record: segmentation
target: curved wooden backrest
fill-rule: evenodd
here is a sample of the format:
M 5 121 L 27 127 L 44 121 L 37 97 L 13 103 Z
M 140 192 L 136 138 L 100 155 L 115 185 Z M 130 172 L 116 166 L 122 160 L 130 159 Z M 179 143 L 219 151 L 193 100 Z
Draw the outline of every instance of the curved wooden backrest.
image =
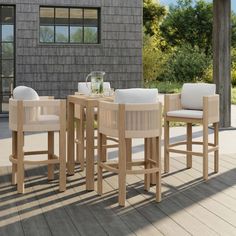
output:
M 22 101 L 13 99 L 9 99 L 9 126 L 11 130 L 18 130 L 20 126 L 23 131 L 55 131 L 60 130 L 60 121 L 66 112 L 66 102 L 62 100 L 46 99 L 34 101 L 26 100 L 28 101 Z
M 151 104 L 120 104 L 109 102 L 100 101 L 99 104 L 99 132 L 109 136 L 115 137 L 119 137 L 120 132 L 124 132 L 125 138 L 141 138 L 156 137 L 161 135 L 161 128 L 162 130 L 161 122 L 162 108 L 160 102 Z

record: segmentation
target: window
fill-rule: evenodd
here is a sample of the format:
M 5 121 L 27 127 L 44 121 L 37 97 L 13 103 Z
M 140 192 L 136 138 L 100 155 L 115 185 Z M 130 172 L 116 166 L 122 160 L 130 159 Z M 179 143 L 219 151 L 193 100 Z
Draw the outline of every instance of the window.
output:
M 4 5 L 0 5 L 0 113 L 4 113 L 8 112 L 8 102 L 11 95 L 14 82 L 15 58 L 14 47 L 15 49 L 15 35 L 14 37 L 15 29 L 15 11 L 14 6 Z
M 95 8 L 79 8 L 45 7 L 40 7 L 40 43 L 60 43 L 64 44 L 68 43 L 73 44 L 73 43 L 86 44 L 98 44 L 99 42 L 100 25 L 99 24 L 99 9 Z

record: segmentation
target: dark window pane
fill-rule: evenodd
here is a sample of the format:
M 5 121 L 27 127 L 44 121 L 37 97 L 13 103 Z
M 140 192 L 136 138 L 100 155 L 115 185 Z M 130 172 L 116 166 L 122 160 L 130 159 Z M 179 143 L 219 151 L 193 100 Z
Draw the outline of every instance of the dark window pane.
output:
M 12 60 L 2 60 L 2 73 L 1 77 L 13 77 L 14 75 L 14 61 Z
M 69 9 L 67 8 L 56 8 L 55 13 L 55 24 L 63 25 L 67 25 L 69 22 Z
M 54 42 L 54 26 L 40 26 L 40 42 L 42 42 L 49 43 Z
M 97 27 L 84 27 L 84 43 L 98 43 L 98 38 Z
M 40 9 L 40 24 L 54 24 L 54 8 L 50 8 L 42 7 Z
M 66 26 L 56 26 L 56 42 L 60 42 L 64 43 L 68 42 L 68 27 Z
M 74 8 L 70 9 L 70 24 L 73 25 L 82 26 L 83 24 L 83 10 L 81 9 L 72 9 Z
M 10 95 L 12 91 L 13 85 L 13 78 L 2 78 L 2 93 L 7 94 L 9 94 Z
M 2 43 L 2 59 L 13 59 L 14 57 L 14 48 L 13 43 Z
M 1 11 L 1 20 L 3 24 L 6 23 L 12 23 L 13 25 L 14 21 L 14 7 L 12 6 L 2 6 Z
M 81 27 L 74 27 L 74 26 L 72 27 L 71 25 L 70 30 L 70 42 L 77 43 L 82 43 L 83 39 L 83 28 Z
M 98 10 L 94 9 L 85 9 L 84 12 L 84 26 L 89 27 L 97 27 L 98 25 Z
M 0 104 L 1 108 L 0 106 L 0 112 L 3 113 L 8 113 L 9 111 L 9 100 L 10 96 L 2 96 L 2 104 Z
M 13 42 L 14 40 L 14 26 L 12 25 L 2 25 L 2 41 L 6 41 Z

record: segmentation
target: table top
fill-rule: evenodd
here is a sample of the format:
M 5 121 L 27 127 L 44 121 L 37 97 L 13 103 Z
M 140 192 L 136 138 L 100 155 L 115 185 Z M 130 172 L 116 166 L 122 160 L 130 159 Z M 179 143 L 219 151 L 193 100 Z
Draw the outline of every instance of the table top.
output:
M 112 102 L 114 101 L 114 97 L 98 96 L 92 96 L 81 94 L 76 94 L 74 95 L 70 95 L 68 96 L 68 100 L 70 103 L 79 104 L 86 106 L 98 106 L 98 102 L 101 101 L 107 101 Z

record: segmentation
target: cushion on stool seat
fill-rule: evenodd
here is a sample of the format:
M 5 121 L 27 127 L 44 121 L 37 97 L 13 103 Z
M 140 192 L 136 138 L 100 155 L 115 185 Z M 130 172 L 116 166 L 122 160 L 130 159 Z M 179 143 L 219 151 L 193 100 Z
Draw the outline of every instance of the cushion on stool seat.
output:
M 124 104 L 132 104 L 130 103 L 138 104 L 153 103 L 157 103 L 158 101 L 158 89 L 149 89 L 137 88 L 134 88 L 130 89 L 117 89 L 115 92 L 115 97 L 114 101 L 115 103 Z
M 39 97 L 36 91 L 33 89 L 29 87 L 23 86 L 20 86 L 16 87 L 13 91 L 13 98 L 19 100 L 39 100 Z
M 202 119 L 203 117 L 203 111 L 199 110 L 192 110 L 182 109 L 184 110 L 179 110 L 171 111 L 167 112 L 167 116 L 172 117 L 191 118 L 194 119 Z
M 181 102 L 182 108 L 186 109 L 197 110 L 202 110 L 203 108 L 203 97 L 206 96 L 215 95 L 216 86 L 215 84 L 201 83 L 185 83 L 182 88 L 181 97 Z

